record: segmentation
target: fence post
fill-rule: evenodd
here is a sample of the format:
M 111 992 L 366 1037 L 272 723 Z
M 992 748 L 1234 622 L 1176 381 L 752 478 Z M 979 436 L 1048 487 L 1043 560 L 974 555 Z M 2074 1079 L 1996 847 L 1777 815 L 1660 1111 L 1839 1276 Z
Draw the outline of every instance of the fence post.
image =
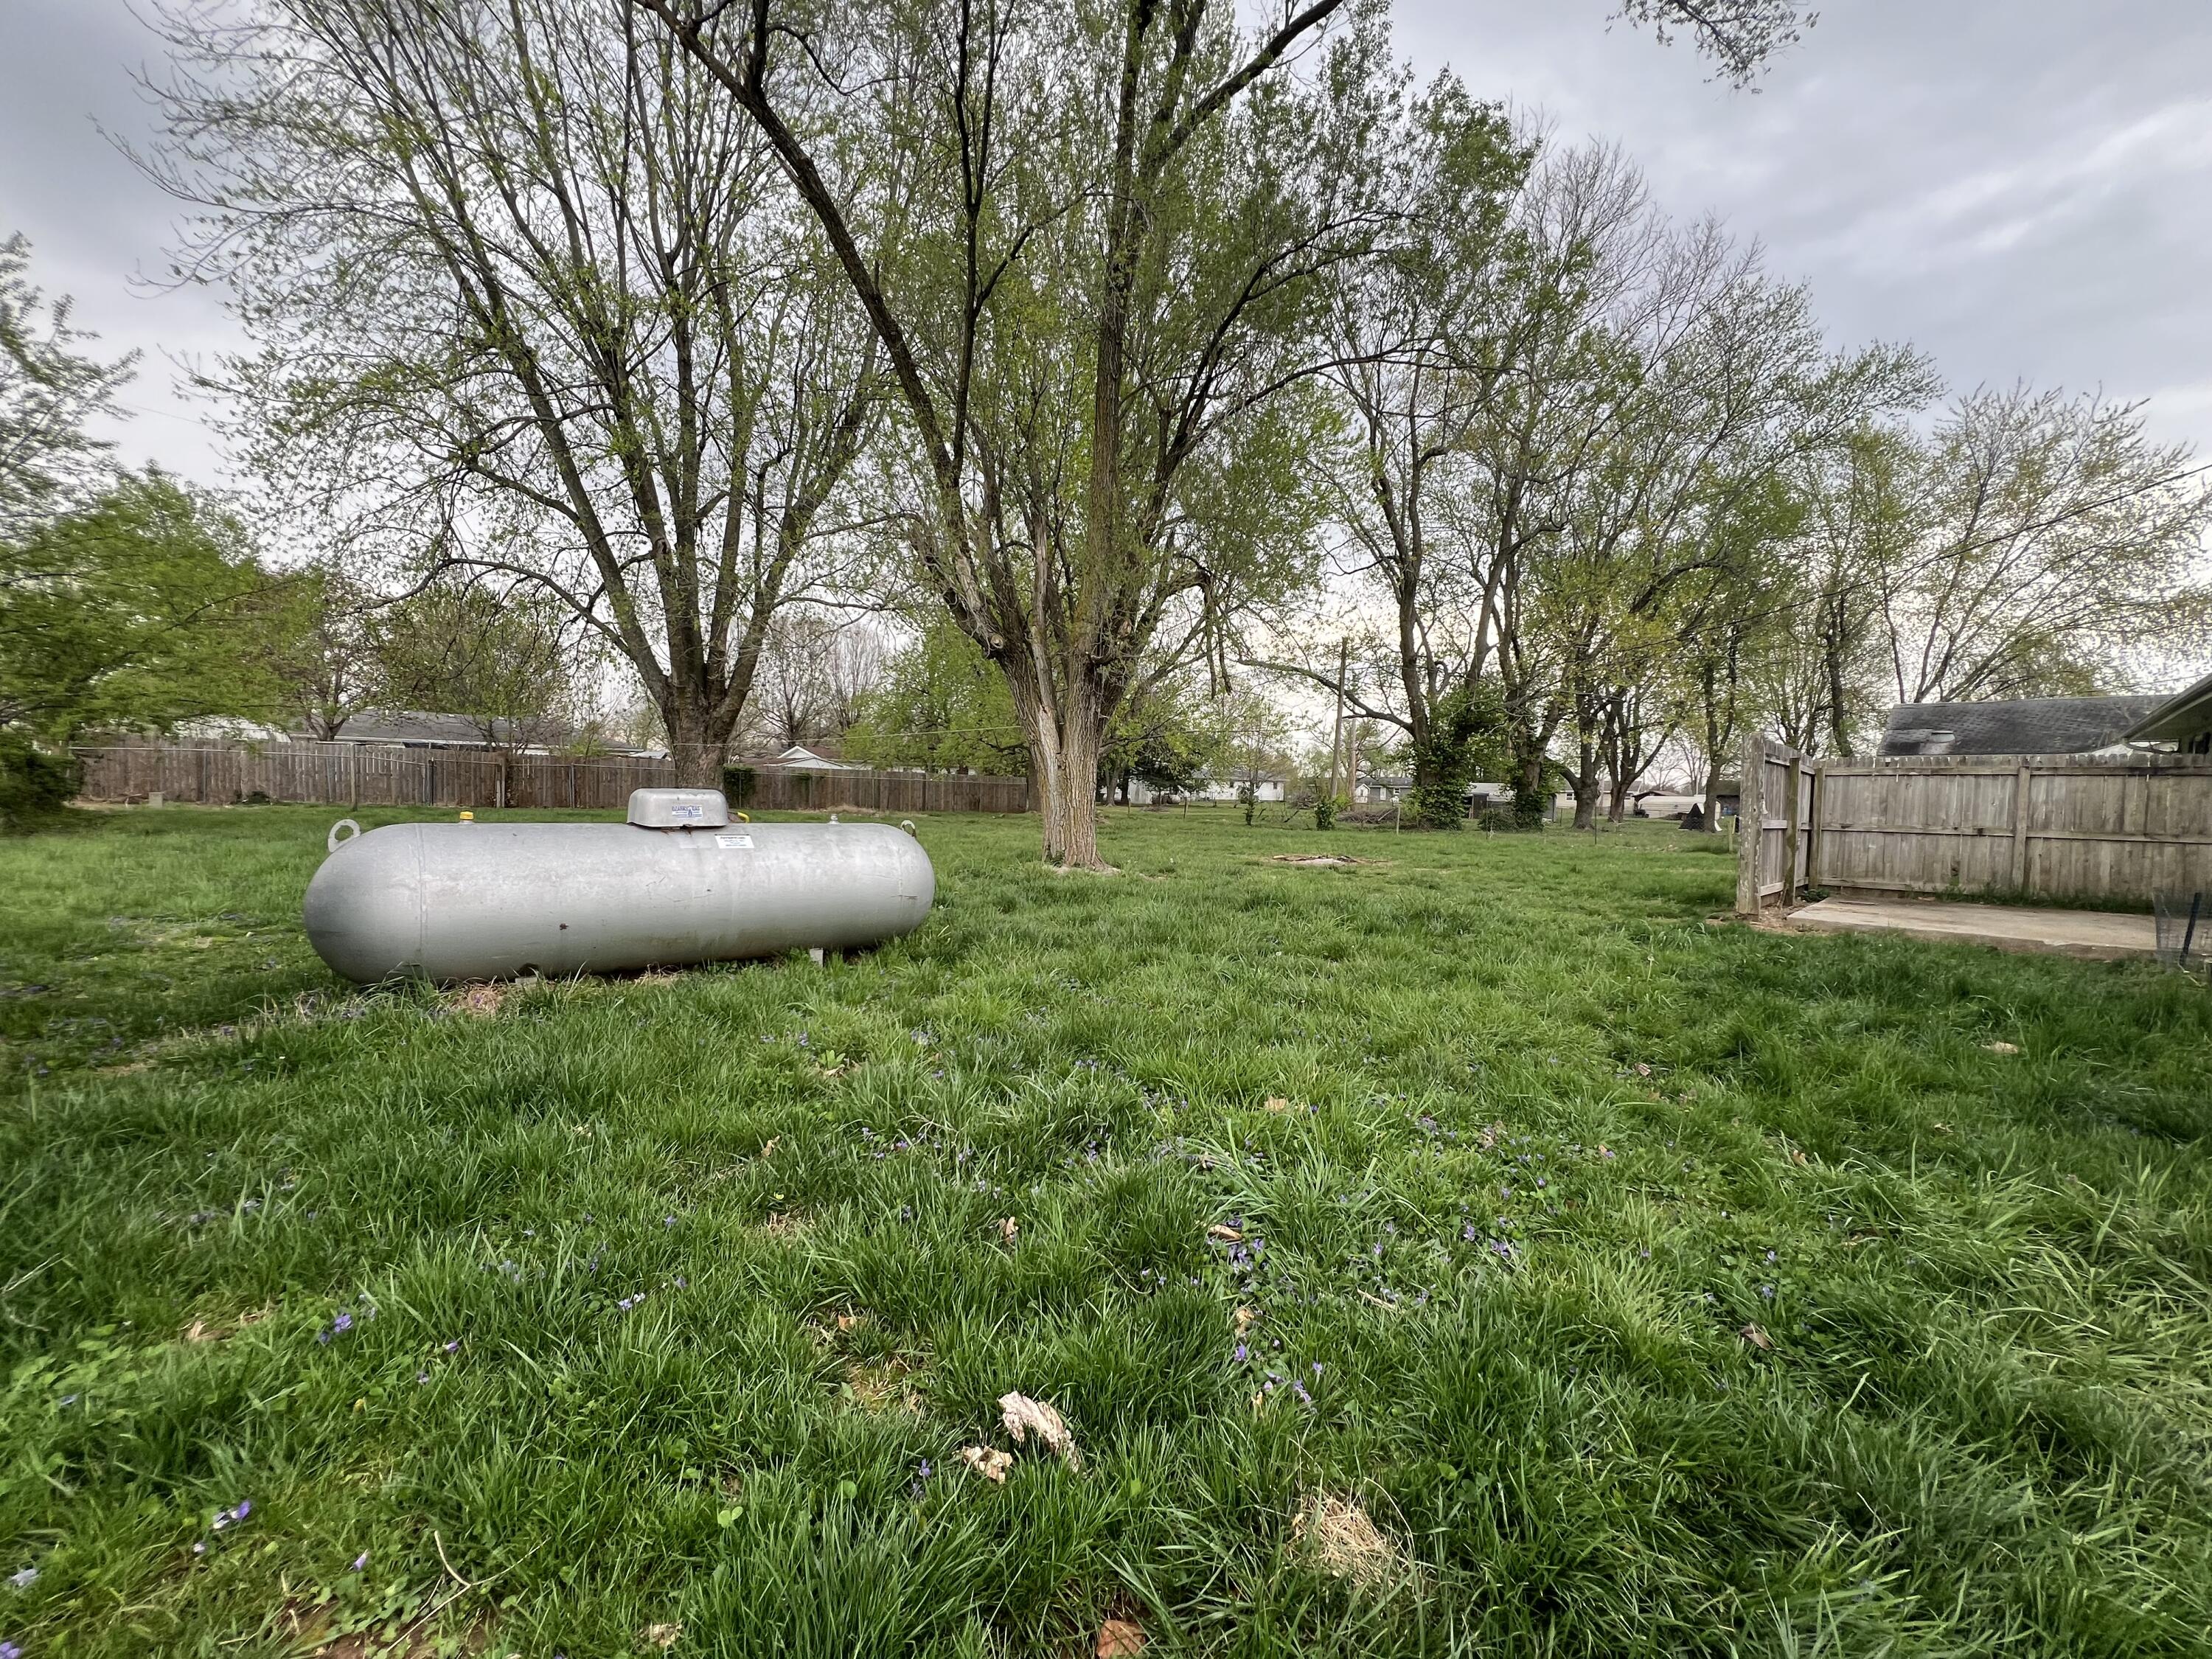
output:
M 1806 869 L 1804 872 L 1804 884 L 1808 888 L 1820 886 L 1821 878 L 1821 825 L 1822 763 L 1815 760 L 1808 773 L 1809 787 L 1805 792 L 1806 809 L 1808 812 Z
M 2027 884 L 2028 817 L 2031 781 L 2031 767 L 2024 758 L 2016 773 L 2013 809 L 2013 841 L 2010 872 L 2010 885 L 2015 893 L 2024 892 Z
M 1801 836 L 1801 814 L 1802 759 L 1793 751 L 1785 770 L 1785 848 L 1783 865 L 1783 889 L 1779 903 L 1785 911 L 1795 904 L 1802 876 Z
M 1745 740 L 1738 818 L 1738 875 L 1736 909 L 1739 915 L 1755 918 L 1761 909 L 1759 870 L 1764 832 L 1763 776 L 1765 757 L 1765 739 L 1753 735 Z

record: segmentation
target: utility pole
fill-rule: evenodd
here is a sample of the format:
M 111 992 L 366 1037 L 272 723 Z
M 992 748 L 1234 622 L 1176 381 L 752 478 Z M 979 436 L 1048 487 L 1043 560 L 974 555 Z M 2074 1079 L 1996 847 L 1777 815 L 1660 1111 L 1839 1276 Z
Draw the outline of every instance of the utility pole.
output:
M 1328 794 L 1332 800 L 1337 798 L 1337 770 L 1340 750 L 1344 733 L 1345 683 L 1348 661 L 1348 639 L 1340 636 L 1339 667 L 1336 678 L 1336 700 L 1328 775 Z

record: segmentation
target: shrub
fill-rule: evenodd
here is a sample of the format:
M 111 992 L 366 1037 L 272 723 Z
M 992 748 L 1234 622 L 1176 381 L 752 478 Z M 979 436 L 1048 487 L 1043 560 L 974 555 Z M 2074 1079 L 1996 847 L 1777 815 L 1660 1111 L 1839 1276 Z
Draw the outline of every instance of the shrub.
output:
M 71 757 L 53 755 L 37 747 L 24 733 L 0 731 L 0 833 L 24 833 L 59 815 L 78 790 L 80 775 L 78 764 Z

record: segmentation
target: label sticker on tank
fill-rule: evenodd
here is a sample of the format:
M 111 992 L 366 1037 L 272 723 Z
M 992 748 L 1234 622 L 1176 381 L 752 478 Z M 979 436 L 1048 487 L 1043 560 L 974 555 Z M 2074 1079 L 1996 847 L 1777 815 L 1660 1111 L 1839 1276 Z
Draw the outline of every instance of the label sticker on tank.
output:
M 715 838 L 717 848 L 724 849 L 752 849 L 753 839 L 748 835 L 718 835 Z

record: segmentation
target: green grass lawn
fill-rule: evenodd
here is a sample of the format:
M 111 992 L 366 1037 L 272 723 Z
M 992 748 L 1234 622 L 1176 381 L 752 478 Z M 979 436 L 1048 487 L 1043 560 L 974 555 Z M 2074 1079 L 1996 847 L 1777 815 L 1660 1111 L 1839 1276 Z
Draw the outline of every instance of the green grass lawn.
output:
M 1048 872 L 1029 820 L 926 819 L 939 908 L 917 935 L 870 956 L 519 988 L 488 1013 L 427 989 L 356 992 L 322 970 L 297 927 L 330 810 L 119 812 L 0 848 L 0 1640 L 48 1656 L 404 1652 L 730 1655 L 1092 1654 L 1107 1619 L 1141 1627 L 1150 1653 L 2203 1653 L 2212 1638 L 2212 996 L 2176 975 L 1868 938 L 1786 937 L 1720 925 L 1735 868 L 1711 844 L 1663 828 L 1524 838 L 1243 829 L 1231 815 L 1114 818 L 1103 837 L 1117 878 Z M 995 1401 L 1013 1390 L 1059 1408 L 1081 1467 L 1011 1443 Z M 973 1445 L 1018 1451 L 1001 1485 L 963 1463 Z M 1270 861 L 1328 848 L 1380 862 L 1329 869 Z

